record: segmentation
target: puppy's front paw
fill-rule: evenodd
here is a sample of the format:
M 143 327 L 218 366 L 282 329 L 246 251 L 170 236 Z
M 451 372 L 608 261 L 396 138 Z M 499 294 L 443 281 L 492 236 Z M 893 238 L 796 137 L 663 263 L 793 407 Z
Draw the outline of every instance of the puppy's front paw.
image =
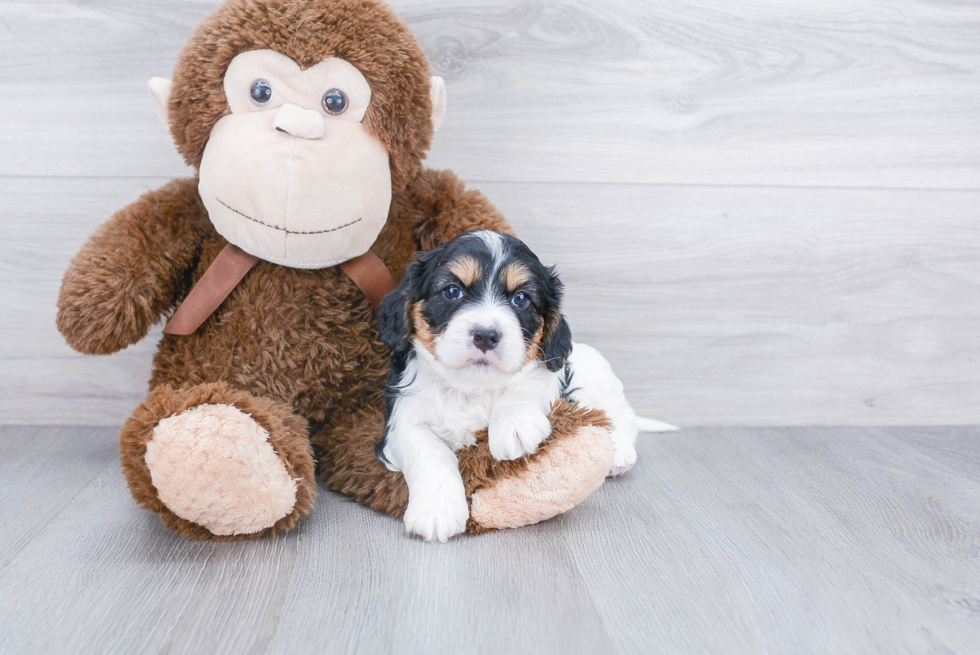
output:
M 538 412 L 510 412 L 503 411 L 492 414 L 488 437 L 490 451 L 493 457 L 498 460 L 512 460 L 537 451 L 538 446 L 551 434 L 551 424 L 546 414 Z
M 633 445 L 629 444 L 623 444 L 617 443 L 614 439 L 614 457 L 613 465 L 609 474 L 610 477 L 616 477 L 622 475 L 634 466 L 637 460 L 637 454 Z
M 460 490 L 459 493 L 433 492 L 410 492 L 408 505 L 404 517 L 405 528 L 409 533 L 418 535 L 427 541 L 445 542 L 450 538 L 464 532 L 469 513 L 464 490 Z

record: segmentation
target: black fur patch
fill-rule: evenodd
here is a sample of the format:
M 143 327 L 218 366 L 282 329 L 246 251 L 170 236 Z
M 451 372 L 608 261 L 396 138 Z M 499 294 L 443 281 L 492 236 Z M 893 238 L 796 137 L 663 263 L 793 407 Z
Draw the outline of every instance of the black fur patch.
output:
M 577 387 L 572 389 L 571 384 L 573 374 L 573 370 L 570 363 L 566 363 L 561 373 L 560 397 L 570 403 L 575 403 L 574 395 L 581 389 Z

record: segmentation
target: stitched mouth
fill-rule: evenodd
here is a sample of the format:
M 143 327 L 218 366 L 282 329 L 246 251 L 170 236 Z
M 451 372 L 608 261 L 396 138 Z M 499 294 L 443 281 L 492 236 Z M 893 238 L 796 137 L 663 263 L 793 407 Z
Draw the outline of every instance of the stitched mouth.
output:
M 234 213 L 248 220 L 269 228 L 284 232 L 287 234 L 300 235 L 312 235 L 323 234 L 338 231 L 362 221 L 363 219 L 359 218 L 351 222 L 334 228 L 315 231 L 294 231 L 274 225 L 269 224 L 255 218 L 251 217 L 232 207 L 217 197 L 218 202 Z

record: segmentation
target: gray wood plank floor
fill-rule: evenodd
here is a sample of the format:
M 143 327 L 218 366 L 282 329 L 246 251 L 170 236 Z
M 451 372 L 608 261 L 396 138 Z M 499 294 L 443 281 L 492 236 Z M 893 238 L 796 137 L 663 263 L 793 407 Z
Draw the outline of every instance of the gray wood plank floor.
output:
M 528 528 L 432 546 L 404 536 L 398 523 L 324 491 L 309 522 L 278 540 L 227 544 L 186 542 L 167 532 L 154 516 L 137 508 L 126 492 L 111 428 L 3 427 L 0 438 L 0 653 L 296 653 L 301 652 L 418 653 L 977 653 L 980 638 L 980 428 L 705 428 L 641 438 L 639 465 L 624 478 L 605 485 L 584 504 L 559 519 Z

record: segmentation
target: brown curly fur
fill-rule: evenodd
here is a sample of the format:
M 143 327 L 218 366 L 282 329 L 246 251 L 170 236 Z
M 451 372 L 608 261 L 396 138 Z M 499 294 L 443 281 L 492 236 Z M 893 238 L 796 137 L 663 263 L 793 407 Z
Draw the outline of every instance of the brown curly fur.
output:
M 401 516 L 408 501 L 402 475 L 390 472 L 374 458 L 373 447 L 383 430 L 383 390 L 389 356 L 377 333 L 373 311 L 365 296 L 338 267 L 304 271 L 261 261 L 195 334 L 164 337 L 155 356 L 149 396 L 128 421 L 121 434 L 123 465 L 136 501 L 160 514 L 167 526 L 192 539 L 212 536 L 205 528 L 173 515 L 158 498 L 142 458 L 156 422 L 199 403 L 229 403 L 251 414 L 267 429 L 286 467 L 303 479 L 295 511 L 262 534 L 288 529 L 309 512 L 314 496 L 312 481 L 313 459 L 307 435 L 313 425 L 312 446 L 328 486 L 374 509 Z M 502 216 L 479 191 L 469 190 L 451 172 L 422 169 L 421 161 L 432 137 L 427 62 L 415 39 L 389 9 L 371 0 L 230 0 L 199 26 L 178 59 L 170 108 L 171 129 L 178 147 L 190 165 L 197 166 L 212 127 L 228 110 L 221 82 L 226 66 L 238 52 L 272 47 L 308 67 L 331 55 L 345 58 L 361 70 L 372 86 L 373 98 L 365 123 L 389 148 L 393 179 L 393 199 L 387 223 L 373 248 L 398 279 L 418 252 L 435 247 L 468 230 L 483 228 L 512 233 Z M 58 328 L 72 347 L 86 354 L 113 353 L 143 338 L 151 326 L 171 313 L 227 243 L 213 228 L 199 196 L 196 179 L 175 180 L 120 211 L 96 231 L 73 260 L 64 279 L 58 303 Z M 522 462 L 497 463 L 483 444 L 459 456 L 469 493 L 500 475 L 520 475 Z M 556 414 L 555 439 L 573 433 L 575 425 L 595 423 L 599 418 L 565 409 Z
M 122 349 L 144 338 L 151 326 L 189 290 L 185 273 L 196 265 L 204 236 L 211 228 L 206 211 L 197 192 L 197 181 L 189 180 L 173 180 L 160 189 L 146 194 L 101 225 L 74 257 L 63 279 L 58 302 L 57 327 L 72 348 L 86 354 L 108 354 Z

